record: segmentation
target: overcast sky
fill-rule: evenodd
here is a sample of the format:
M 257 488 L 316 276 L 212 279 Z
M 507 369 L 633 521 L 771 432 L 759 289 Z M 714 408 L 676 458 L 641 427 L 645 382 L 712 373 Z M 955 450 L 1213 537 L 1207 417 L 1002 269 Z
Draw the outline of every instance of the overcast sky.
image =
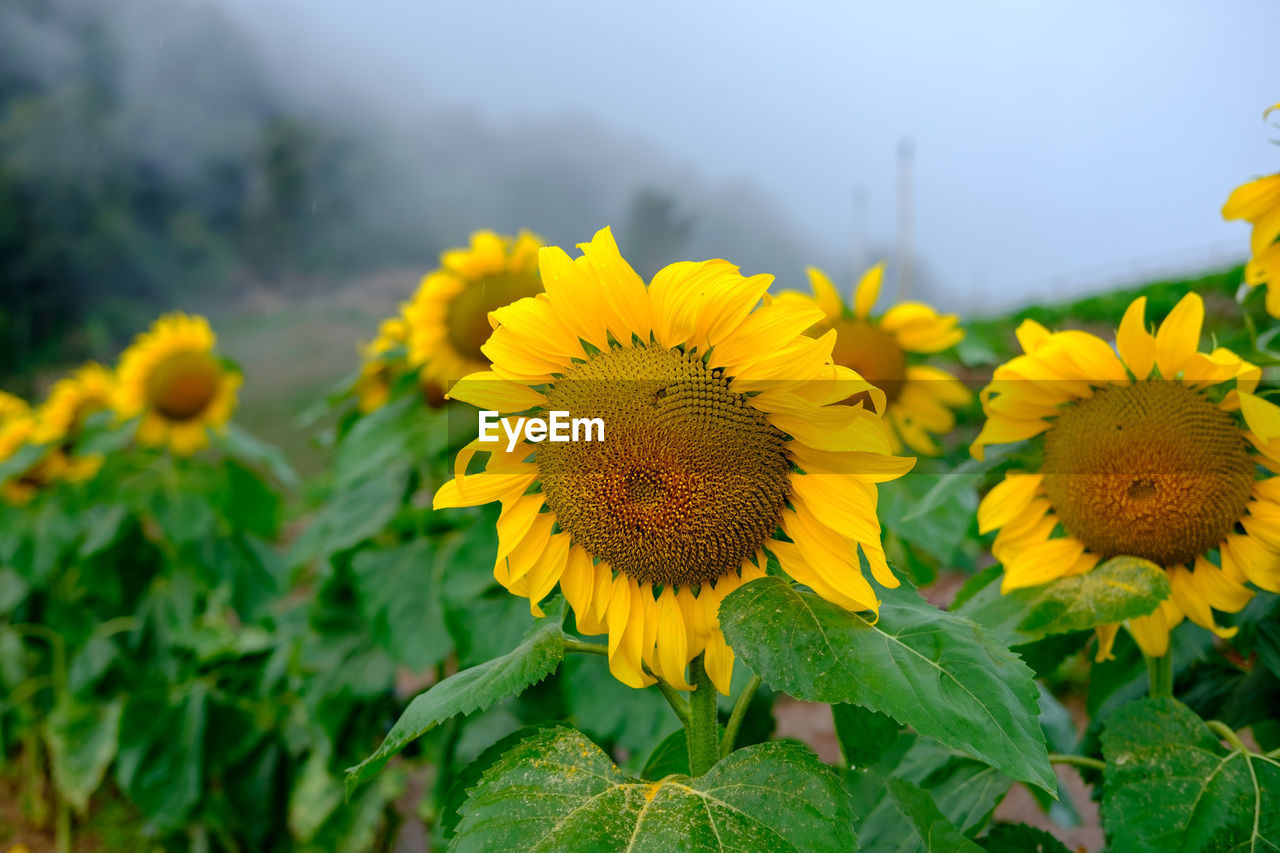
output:
M 1210 244 L 1246 253 L 1247 226 L 1221 221 L 1219 208 L 1232 188 L 1253 176 L 1280 170 L 1279 130 L 1261 121 L 1262 109 L 1280 100 L 1280 4 L 1277 0 L 1129 2 L 747 2 L 426 2 L 422 0 L 220 0 L 278 62 L 317 82 L 408 113 L 428 105 L 469 106 L 497 125 L 581 114 L 652 144 L 714 183 L 752 182 L 774 199 L 782 212 L 831 257 L 850 257 L 853 189 L 866 188 L 871 242 L 891 244 L 895 233 L 895 148 L 907 136 L 916 147 L 916 248 L 940 278 L 965 291 L 981 286 L 999 302 L 1021 286 L 1064 274 L 1073 280 L 1110 275 L 1140 259 L 1208 255 Z

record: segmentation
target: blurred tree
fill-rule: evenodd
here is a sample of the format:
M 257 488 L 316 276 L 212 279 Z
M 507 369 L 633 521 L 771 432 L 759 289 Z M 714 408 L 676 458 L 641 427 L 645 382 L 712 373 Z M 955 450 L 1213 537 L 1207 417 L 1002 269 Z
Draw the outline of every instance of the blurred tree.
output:
M 691 214 L 681 215 L 678 211 L 678 201 L 673 195 L 648 187 L 642 187 L 633 196 L 629 205 L 620 237 L 624 254 L 638 273 L 647 280 L 665 265 L 678 260 L 692 233 L 695 217 Z

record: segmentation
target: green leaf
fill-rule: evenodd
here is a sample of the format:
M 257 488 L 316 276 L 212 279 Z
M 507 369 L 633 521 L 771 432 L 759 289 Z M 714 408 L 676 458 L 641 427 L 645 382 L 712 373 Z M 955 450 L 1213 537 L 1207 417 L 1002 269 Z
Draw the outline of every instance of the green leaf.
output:
M 1024 824 L 997 823 L 980 841 L 981 846 L 985 853 L 1072 853 L 1063 843 L 1047 831 Z
M 344 798 L 344 788 L 341 780 L 330 773 L 328 767 L 329 751 L 327 747 L 312 752 L 300 771 L 290 791 L 287 822 L 291 833 L 299 841 L 308 843 L 336 809 L 342 806 Z
M 1037 639 L 1050 635 L 1089 629 L 1152 613 L 1172 592 L 1165 570 L 1153 563 L 1137 557 L 1119 556 L 1106 561 L 1085 574 L 1062 578 L 1041 587 L 1020 591 L 1027 600 L 1027 614 L 1018 626 L 1020 631 Z
M 883 760 L 868 773 L 856 773 L 851 776 L 851 790 L 857 803 L 864 805 L 866 817 L 858 828 L 860 842 L 865 849 L 897 853 L 910 853 L 917 848 L 907 818 L 889 793 L 884 780 L 889 777 L 912 783 L 927 791 L 943 817 L 963 833 L 970 835 L 980 830 L 1011 787 L 1012 780 L 985 764 L 947 749 L 932 739 L 913 734 L 904 734 L 897 738 Z M 911 745 L 903 752 L 902 744 Z
M 202 790 L 207 688 L 198 681 L 181 699 L 159 695 L 136 695 L 127 703 L 121 723 L 116 777 L 125 792 L 151 821 L 166 829 L 175 829 L 181 826 L 201 797 Z
M 109 765 L 116 756 L 123 703 L 120 699 L 105 703 L 89 703 L 64 695 L 45 719 L 43 726 L 45 740 L 48 746 L 53 780 L 57 790 L 82 815 L 87 809 L 91 794 L 98 788 Z
M 972 582 L 977 589 L 966 584 L 962 602 L 952 611 L 985 626 L 1008 646 L 1017 646 L 1037 641 L 1049 636 L 1091 629 L 1099 625 L 1112 624 L 1153 612 L 1171 592 L 1166 573 L 1153 563 L 1136 557 L 1120 556 L 1104 562 L 1086 574 L 1059 579 L 1048 584 L 1000 593 L 1000 572 L 993 571 Z
M 300 485 L 298 476 L 279 449 L 259 439 L 232 422 L 221 436 L 219 440 L 232 455 L 242 461 L 266 470 L 278 483 L 291 491 L 296 491 Z
M 520 646 L 503 656 L 460 672 L 436 684 L 414 699 L 375 752 L 367 759 L 347 771 L 348 794 L 361 782 L 373 776 L 396 754 L 436 725 L 456 715 L 487 709 L 499 700 L 518 694 L 553 673 L 563 658 L 566 638 L 557 618 L 549 616 L 536 623 Z
M 393 655 L 398 662 L 417 670 L 423 670 L 442 660 L 452 649 L 452 641 L 446 626 L 437 585 L 439 575 L 438 556 L 430 539 L 421 538 L 395 548 L 363 550 L 354 557 L 351 564 L 361 616 L 369 625 L 373 638 Z
M 179 544 L 190 543 L 210 535 L 214 530 L 216 519 L 213 508 L 207 495 L 194 490 L 190 491 L 180 487 L 158 490 L 152 495 L 151 510 L 165 538 L 171 542 Z
M 724 600 L 718 613 L 723 631 L 734 650 L 772 686 L 801 699 L 833 703 L 851 702 L 889 715 L 900 722 L 982 760 L 1010 776 L 1055 792 L 1056 782 L 1037 717 L 1038 692 L 1029 669 L 985 629 L 965 619 L 933 607 L 908 586 L 884 590 L 879 622 L 874 623 L 773 576 L 747 583 Z
M 657 745 L 649 756 L 641 773 L 643 779 L 655 781 L 671 775 L 688 775 L 690 771 L 687 736 L 685 730 L 681 728 L 670 734 Z
M 851 827 L 853 815 L 848 796 L 838 779 L 803 745 L 781 742 L 759 744 L 734 751 L 699 779 L 677 774 L 652 783 L 625 776 L 605 753 L 580 732 L 560 728 L 534 735 L 506 754 L 488 770 L 465 804 L 452 849 L 463 852 L 513 849 L 537 851 L 582 850 L 674 851 L 847 851 L 855 848 Z
M 282 504 L 280 497 L 252 470 L 230 458 L 224 461 L 226 485 L 222 495 L 222 514 L 234 529 L 245 530 L 254 535 L 269 539 L 275 536 L 280 521 Z
M 944 816 L 928 792 L 914 784 L 900 779 L 887 779 L 887 790 L 892 801 L 914 830 L 922 850 L 932 853 L 982 853 L 981 848 L 964 836 L 962 832 Z
M 409 470 L 401 465 L 372 476 L 351 488 L 337 489 L 331 494 L 321 510 L 312 518 L 306 530 L 298 539 L 290 553 L 289 562 L 293 565 L 304 563 L 318 556 L 347 548 L 382 531 L 400 510 L 409 477 Z
M 1136 851 L 1280 850 L 1280 762 L 1259 755 L 1224 747 L 1215 734 L 1190 709 L 1173 699 L 1143 699 L 1127 705 L 1112 713 L 1101 739 L 1107 766 L 1101 811 L 1104 824 L 1116 850 Z
M 465 803 L 470 789 L 474 788 L 486 771 L 506 753 L 527 738 L 543 730 L 546 726 L 524 726 L 503 736 L 488 746 L 473 760 L 467 762 L 453 778 L 446 793 L 439 816 L 439 825 L 444 838 L 452 837 L 461 818 L 460 810 Z M 680 733 L 683 737 L 683 728 Z
M 836 735 L 846 762 L 851 768 L 868 767 L 876 763 L 893 744 L 902 727 L 900 723 L 888 716 L 857 705 L 837 703 L 831 706 Z
M 8 616 L 25 600 L 30 589 L 30 584 L 13 569 L 5 566 L 0 566 L 0 615 Z
M 880 493 L 880 514 L 886 529 L 944 563 L 950 563 L 967 537 L 978 503 L 977 492 L 969 478 L 951 473 L 913 473 L 882 485 Z M 920 513 L 919 508 L 923 501 L 936 501 L 927 513 Z

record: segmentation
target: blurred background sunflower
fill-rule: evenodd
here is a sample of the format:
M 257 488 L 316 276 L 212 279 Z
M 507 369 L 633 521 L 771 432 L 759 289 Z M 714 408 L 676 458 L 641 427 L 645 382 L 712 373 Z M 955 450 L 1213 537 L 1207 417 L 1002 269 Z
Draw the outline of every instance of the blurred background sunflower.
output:
M 209 428 L 220 429 L 228 422 L 235 407 L 237 390 L 241 383 L 241 375 L 227 366 L 215 353 L 216 336 L 205 318 L 172 312 L 157 319 L 148 331 L 140 334 L 120 358 L 115 406 L 121 419 L 140 417 L 136 435 L 138 442 L 148 446 L 167 446 L 177 454 L 187 455 L 207 445 Z
M 878 317 L 870 316 L 881 290 L 885 266 L 879 263 L 866 272 L 855 286 L 851 308 L 844 303 L 827 275 L 813 266 L 806 270 L 813 289 L 813 297 L 787 292 L 779 298 L 811 304 L 825 315 L 808 333 L 817 336 L 834 329 L 837 335 L 833 355 L 835 363 L 849 367 L 885 393 L 886 403 L 882 413 L 891 425 L 895 439 L 917 453 L 935 455 L 941 452 L 933 437 L 949 433 L 957 424 L 953 409 L 968 404 L 973 397 L 958 379 L 936 366 L 908 361 L 909 354 L 937 354 L 954 346 L 965 337 L 956 315 L 943 315 L 921 302 L 900 302 Z
M 489 313 L 542 290 L 538 269 L 538 250 L 542 243 L 536 235 L 523 231 L 513 238 L 486 230 L 473 233 L 468 247 L 447 250 L 441 254 L 439 267 L 425 276 L 412 300 L 402 310 L 408 333 L 408 357 L 410 365 L 418 369 L 422 385 L 441 395 L 458 379 L 488 366 L 482 347 L 491 332 Z

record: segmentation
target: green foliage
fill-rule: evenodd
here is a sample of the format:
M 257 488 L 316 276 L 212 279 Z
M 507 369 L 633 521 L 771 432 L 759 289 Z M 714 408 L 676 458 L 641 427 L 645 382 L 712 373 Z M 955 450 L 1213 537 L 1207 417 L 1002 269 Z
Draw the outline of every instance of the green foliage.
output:
M 1102 812 L 1105 827 L 1119 849 L 1138 851 L 1176 850 L 1193 851 L 1280 848 L 1280 761 L 1251 752 L 1237 741 L 1224 747 L 1217 734 L 1181 703 L 1168 699 L 1134 701 L 1117 711 L 1109 720 L 1101 741 L 1107 762 Z
M 701 778 L 676 775 L 652 782 L 625 776 L 599 748 L 579 732 L 559 728 L 529 737 L 491 766 L 464 806 L 453 847 L 456 851 L 598 849 L 669 851 L 719 851 L 757 849 L 801 851 L 842 851 L 853 849 L 852 812 L 848 797 L 838 779 L 801 745 L 778 742 L 747 747 L 730 754 Z
M 1171 593 L 1167 574 L 1153 563 L 1134 557 L 1120 556 L 1104 562 L 1086 574 L 1061 578 L 1044 585 L 1000 593 L 1000 573 L 992 572 L 974 580 L 953 612 L 986 626 L 1007 645 L 1019 646 L 1059 634 L 1064 634 L 1117 623 L 1153 612 Z
M 1048 764 L 1043 735 L 1037 722 L 1036 692 L 1030 671 L 983 627 L 930 606 L 906 585 L 886 591 L 879 621 L 875 624 L 777 578 L 763 578 L 742 586 L 723 601 L 720 612 L 721 625 L 731 645 L 769 684 L 802 699 L 827 702 L 851 702 L 882 713 L 983 760 L 1011 776 L 1054 792 L 1057 782 Z
M 555 671 L 564 655 L 566 637 L 557 619 L 548 616 L 531 630 L 522 644 L 505 655 L 458 673 L 433 686 L 412 702 L 373 755 L 349 770 L 348 788 L 354 787 L 380 770 L 390 758 L 435 726 L 453 716 L 486 709 L 501 699 L 518 694 Z

